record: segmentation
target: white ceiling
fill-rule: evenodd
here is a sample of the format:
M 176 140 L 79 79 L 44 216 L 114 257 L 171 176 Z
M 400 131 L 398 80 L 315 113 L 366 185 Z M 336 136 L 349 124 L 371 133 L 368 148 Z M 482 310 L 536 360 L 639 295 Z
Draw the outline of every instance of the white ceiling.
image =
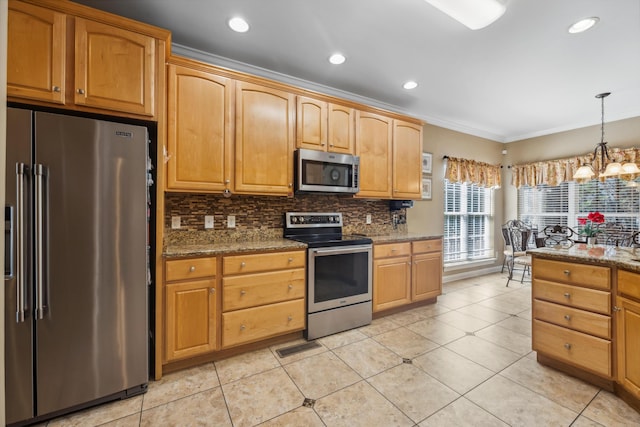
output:
M 471 31 L 422 0 L 73 0 L 80 3 L 169 29 L 172 33 L 174 51 L 200 58 L 210 57 L 217 64 L 261 75 L 414 116 L 436 125 L 503 142 L 507 142 L 600 123 L 600 102 L 594 95 L 603 92 L 613 92 L 605 101 L 606 122 L 640 115 L 640 0 L 510 0 L 504 17 L 484 29 Z M 589 32 L 573 35 L 567 32 L 568 26 L 580 18 L 598 16 L 601 21 Z M 244 17 L 252 28 L 242 35 L 230 31 L 225 21 L 236 14 Z M 343 53 L 348 60 L 341 66 L 329 65 L 327 57 L 337 51 Z M 404 90 L 401 84 L 410 79 L 419 82 L 418 88 L 411 91 Z

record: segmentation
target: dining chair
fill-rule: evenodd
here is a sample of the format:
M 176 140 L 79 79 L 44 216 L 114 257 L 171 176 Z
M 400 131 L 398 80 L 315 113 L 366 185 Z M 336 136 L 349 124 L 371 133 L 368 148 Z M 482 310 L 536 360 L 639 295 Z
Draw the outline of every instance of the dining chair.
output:
M 554 247 L 558 245 L 569 247 L 576 243 L 584 243 L 586 240 L 572 229 L 571 227 L 564 225 L 557 224 L 557 225 L 546 226 L 542 231 L 542 235 L 537 242 L 537 246 Z
M 524 283 L 524 275 L 531 272 L 531 255 L 526 255 L 527 245 L 532 232 L 531 229 L 520 224 L 511 227 L 507 227 L 507 231 L 509 238 L 509 246 L 510 254 L 508 258 L 508 278 L 506 287 L 513 278 L 513 276 L 516 266 L 521 266 L 522 272 L 521 283 Z
M 598 232 L 596 236 L 596 242 L 600 244 L 615 246 L 631 246 L 633 235 L 633 230 L 626 230 L 622 224 L 607 222 L 600 224 L 595 225 Z

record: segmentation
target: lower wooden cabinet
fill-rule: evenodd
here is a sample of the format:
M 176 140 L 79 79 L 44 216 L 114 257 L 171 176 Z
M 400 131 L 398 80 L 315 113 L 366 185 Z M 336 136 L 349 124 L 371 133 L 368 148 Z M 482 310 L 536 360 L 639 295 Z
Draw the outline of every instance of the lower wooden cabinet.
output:
M 640 274 L 618 270 L 618 294 L 615 307 L 617 315 L 616 341 L 617 345 L 617 380 L 624 388 L 636 398 L 640 400 L 640 278 Z
M 165 288 L 165 298 L 166 304 L 165 317 L 166 321 L 165 340 L 165 353 L 167 362 L 195 356 L 217 350 L 217 330 L 218 316 L 216 306 L 216 257 L 210 257 L 200 258 L 169 260 L 165 262 L 165 274 L 167 281 Z
M 419 301 L 434 298 L 441 294 L 442 286 L 442 239 L 431 239 L 411 242 L 380 244 L 374 245 L 373 300 L 373 311 L 377 312 Z
M 303 330 L 306 324 L 305 307 L 305 274 L 306 250 L 296 250 L 258 254 L 244 254 L 225 256 L 222 261 L 223 269 L 222 348 L 227 348 L 268 338 L 291 332 Z

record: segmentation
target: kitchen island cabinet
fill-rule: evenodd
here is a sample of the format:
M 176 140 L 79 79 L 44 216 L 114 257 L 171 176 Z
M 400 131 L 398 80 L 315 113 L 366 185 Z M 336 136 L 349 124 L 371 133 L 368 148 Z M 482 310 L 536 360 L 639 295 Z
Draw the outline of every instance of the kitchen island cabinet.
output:
M 616 335 L 617 345 L 618 381 L 628 393 L 640 401 L 640 274 L 624 270 L 618 270 L 618 292 L 614 309 L 616 313 L 617 320 Z
M 218 326 L 216 296 L 216 277 L 217 265 L 215 257 L 202 257 L 200 258 L 167 260 L 165 264 L 165 275 L 167 283 L 165 287 L 166 311 L 165 363 L 207 353 L 217 349 L 217 330 Z
M 171 58 L 167 72 L 168 91 L 167 96 L 167 133 L 168 159 L 166 167 L 167 190 L 177 191 L 212 192 L 219 193 L 232 190 L 233 137 L 232 132 L 233 103 L 235 83 L 232 79 L 216 75 L 204 64 L 185 59 Z

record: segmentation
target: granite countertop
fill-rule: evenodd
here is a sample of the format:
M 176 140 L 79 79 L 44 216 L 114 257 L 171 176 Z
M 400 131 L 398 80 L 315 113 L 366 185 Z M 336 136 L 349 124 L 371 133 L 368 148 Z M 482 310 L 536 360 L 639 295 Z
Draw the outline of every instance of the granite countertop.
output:
M 636 272 L 640 272 L 640 248 L 619 247 L 599 245 L 589 248 L 583 243 L 579 243 L 567 249 L 561 248 L 543 248 L 529 249 L 527 253 L 542 258 L 555 259 L 565 261 L 587 262 L 591 263 L 617 267 Z
M 246 252 L 256 252 L 274 250 L 284 250 L 307 249 L 307 244 L 283 238 L 272 237 L 265 239 L 243 239 L 232 241 L 225 240 L 208 243 L 198 240 L 192 240 L 186 239 L 182 241 L 176 240 L 166 245 L 163 250 L 163 256 L 166 258 L 171 258 L 191 256 L 212 256 Z M 397 232 L 399 233 L 376 234 L 374 235 L 358 234 L 371 238 L 374 243 L 386 243 L 434 239 L 441 238 L 443 235 L 431 235 L 416 233 Z

